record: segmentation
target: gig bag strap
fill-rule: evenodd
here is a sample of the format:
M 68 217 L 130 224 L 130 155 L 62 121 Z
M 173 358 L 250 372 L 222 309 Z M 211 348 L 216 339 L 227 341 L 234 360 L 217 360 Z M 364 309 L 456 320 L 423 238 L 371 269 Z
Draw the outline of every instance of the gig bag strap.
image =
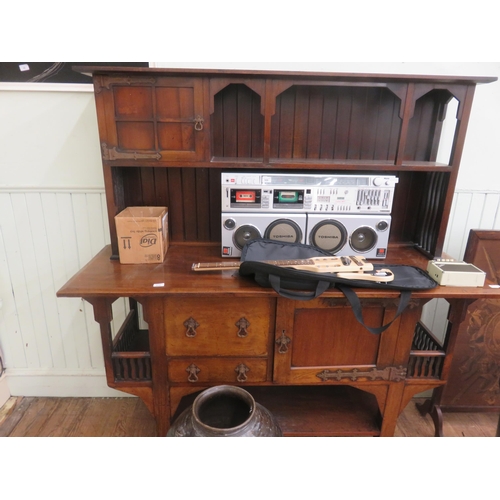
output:
M 298 291 L 286 290 L 281 288 L 281 281 L 279 276 L 271 274 L 269 274 L 268 278 L 271 286 L 278 294 L 286 298 L 297 300 L 308 301 L 317 298 L 331 286 L 331 283 L 326 281 L 318 281 L 317 285 L 315 290 L 310 292 L 302 292 Z
M 380 327 L 369 327 L 364 322 L 362 312 L 362 307 L 359 298 L 356 293 L 352 288 L 337 284 L 336 286 L 345 296 L 349 302 L 353 310 L 354 315 L 358 322 L 361 324 L 373 334 L 380 334 L 390 327 L 392 323 L 396 320 L 408 305 L 411 297 L 411 290 L 405 290 L 401 291 L 400 299 L 396 313 L 393 319 L 388 323 Z

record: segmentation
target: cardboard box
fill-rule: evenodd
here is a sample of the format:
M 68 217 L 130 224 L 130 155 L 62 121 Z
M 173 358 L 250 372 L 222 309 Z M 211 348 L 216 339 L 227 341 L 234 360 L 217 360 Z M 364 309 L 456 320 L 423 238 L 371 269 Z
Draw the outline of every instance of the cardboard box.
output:
M 168 248 L 168 211 L 167 207 L 147 207 L 129 207 L 124 210 L 115 216 L 116 230 L 117 232 L 120 264 L 144 264 L 159 263 L 163 262 Z

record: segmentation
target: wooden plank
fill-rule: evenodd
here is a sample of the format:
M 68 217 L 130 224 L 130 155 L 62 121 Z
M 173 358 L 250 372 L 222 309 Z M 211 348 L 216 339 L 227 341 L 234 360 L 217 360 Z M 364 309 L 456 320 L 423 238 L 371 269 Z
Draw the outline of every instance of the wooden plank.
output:
M 351 88 L 338 88 L 338 108 L 337 113 L 338 119 L 335 137 L 335 155 L 334 159 L 338 160 L 347 159 L 348 157 L 349 137 L 349 133 L 351 126 L 350 121 L 352 101 Z
M 37 346 L 41 356 L 42 366 L 61 368 L 65 368 L 65 361 L 63 353 L 62 336 L 58 319 L 58 313 L 56 301 L 56 289 L 52 272 L 53 264 L 50 255 L 47 226 L 57 226 L 57 213 L 44 211 L 43 194 L 37 193 L 26 193 L 26 202 L 29 214 L 31 235 L 34 243 L 34 267 L 30 272 L 37 281 L 35 293 L 39 294 L 40 298 L 38 317 L 34 319 L 36 327 Z M 42 357 L 46 359 L 43 365 Z
M 210 196 L 212 193 L 209 186 L 209 174 L 208 169 L 196 169 L 195 175 L 196 183 L 195 193 L 194 195 L 196 206 L 197 234 L 196 241 L 210 241 L 210 219 L 211 201 Z M 220 196 L 214 197 L 220 200 Z M 220 210 L 220 201 L 219 202 L 219 212 Z
M 211 195 L 209 210 L 210 215 L 209 219 L 210 223 L 210 234 L 209 239 L 213 242 L 221 242 L 221 199 L 220 194 L 221 184 L 221 174 L 222 170 L 216 169 L 209 169 L 209 191 Z M 215 193 L 219 194 L 218 197 Z
M 490 193 L 486 192 L 485 195 L 484 205 L 482 209 L 481 220 L 481 228 L 486 229 L 500 229 L 500 192 Z
M 252 158 L 263 158 L 264 138 L 264 117 L 261 113 L 261 97 L 255 94 L 252 101 L 252 105 L 251 142 L 251 154 L 250 152 Z
M 365 99 L 366 89 L 362 88 L 352 88 L 352 98 L 349 131 L 349 137 L 347 155 L 349 159 L 357 160 L 361 158 L 361 153 L 363 124 L 370 120 L 365 120 Z
M 11 199 L 14 225 L 12 229 L 12 236 L 18 243 L 17 250 L 19 259 L 15 271 L 11 276 L 16 303 L 16 312 L 19 317 L 27 362 L 29 368 L 36 368 L 53 366 L 50 356 L 50 350 L 47 340 L 47 335 L 43 309 L 40 298 L 40 290 L 37 275 L 34 244 L 31 233 L 28 210 L 25 193 L 11 193 Z M 38 337 L 37 332 L 43 332 Z
M 177 242 L 185 241 L 184 230 L 184 216 L 182 208 L 183 204 L 182 192 L 181 169 L 179 168 L 173 168 L 168 170 L 168 196 L 172 206 L 177 208 L 174 210 L 169 210 L 169 223 L 171 227 L 170 233 L 172 237 L 172 241 Z
M 79 350 L 84 348 L 84 352 L 88 353 L 87 331 L 82 304 L 82 300 L 59 299 L 58 302 L 60 323 L 63 334 L 63 342 L 67 368 L 76 368 L 80 366 L 80 359 Z M 67 276 L 71 278 L 87 261 L 90 250 L 84 255 L 80 255 L 76 232 L 79 228 L 73 216 L 73 206 L 71 193 L 56 193 L 56 200 L 61 246 L 57 254 L 61 259 Z M 86 366 L 90 366 L 90 360 L 87 354 Z M 51 252 L 55 249 L 55 245 L 51 245 Z M 84 339 L 83 346 L 80 339 Z M 83 238 L 82 233 L 79 240 Z
M 237 148 L 237 126 L 236 128 L 238 114 L 237 103 L 237 92 L 236 87 L 233 85 L 227 87 L 223 92 L 223 141 L 224 145 L 223 148 L 225 157 L 237 157 L 238 153 Z
M 0 410 L 0 437 L 20 436 L 49 436 L 72 437 L 155 436 L 155 421 L 140 398 L 10 398 L 6 417 L 2 419 Z M 498 420 L 498 413 L 445 412 L 443 428 L 445 437 L 494 437 Z M 422 417 L 415 406 L 423 398 L 414 398 L 403 411 L 399 417 L 395 433 L 395 437 L 434 437 L 434 425 L 429 415 Z M 337 409 L 332 401 L 331 405 L 323 404 L 329 413 L 324 418 L 333 434 L 337 430 L 336 419 L 327 419 L 346 410 L 345 402 Z M 278 416 L 280 412 L 280 401 L 270 398 L 271 404 L 259 396 L 260 389 L 254 393 L 256 401 L 264 406 Z M 304 429 L 317 427 L 319 423 L 317 417 L 304 422 Z M 366 413 L 362 412 L 355 416 L 354 420 L 367 419 Z M 356 429 L 356 420 L 350 425 Z M 297 427 L 296 432 L 304 431 Z
M 335 157 L 335 144 L 337 121 L 337 112 L 338 100 L 337 96 L 332 89 L 329 89 L 324 95 L 324 107 L 322 115 L 321 151 L 320 156 L 321 159 L 331 159 Z
M 292 157 L 295 159 L 307 158 L 307 132 L 309 124 L 309 88 L 298 86 L 295 90 L 295 103 L 293 129 L 293 148 Z
M 22 270 L 17 241 L 14 237 L 14 222 L 10 197 L 9 193 L 0 193 L 0 212 L 2 219 L 0 226 L 0 274 L 2 278 L 0 282 L 0 289 L 2 300 L 1 316 L 2 320 L 0 332 L 5 358 L 9 363 L 9 367 L 16 368 L 25 368 L 27 364 L 24 348 L 21 327 L 16 309 L 16 298 L 12 281 L 14 275 Z
M 247 86 L 238 85 L 237 89 L 236 102 L 237 110 L 236 125 L 237 135 L 236 139 L 237 143 L 237 157 L 250 158 L 252 155 L 252 135 L 251 131 L 252 123 L 252 102 L 253 93 Z
M 82 267 L 90 261 L 94 255 L 91 242 L 92 226 L 93 222 L 89 216 L 87 197 L 85 193 L 72 193 L 71 198 L 73 215 L 80 266 Z M 84 331 L 78 333 L 75 337 L 75 341 L 79 368 L 88 368 L 92 367 L 91 351 L 90 347 L 92 343 L 89 333 L 94 340 L 94 347 L 96 341 L 100 338 L 98 329 L 94 320 L 92 308 L 82 304 L 79 310 L 84 317 L 83 323 Z
M 448 225 L 447 236 L 447 243 L 445 247 L 445 253 L 454 258 L 460 261 L 460 253 L 464 236 L 464 225 L 463 221 L 467 219 L 472 199 L 472 193 L 456 193 L 456 201 L 454 207 L 454 211 Z
M 292 88 L 279 96 L 279 117 L 278 122 L 279 134 L 277 157 L 280 158 L 293 158 L 293 136 L 294 130 L 293 130 L 295 110 L 295 94 Z
M 184 217 L 184 236 L 187 241 L 197 241 L 197 225 L 196 202 L 197 204 L 196 195 L 196 177 L 194 169 L 182 169 L 181 173 L 183 197 L 182 200 L 182 206 Z
M 312 88 L 310 91 L 309 104 L 307 140 L 307 158 L 309 159 L 313 158 L 317 160 L 320 156 L 321 142 L 322 131 L 323 113 L 324 106 L 323 101 L 323 88 Z

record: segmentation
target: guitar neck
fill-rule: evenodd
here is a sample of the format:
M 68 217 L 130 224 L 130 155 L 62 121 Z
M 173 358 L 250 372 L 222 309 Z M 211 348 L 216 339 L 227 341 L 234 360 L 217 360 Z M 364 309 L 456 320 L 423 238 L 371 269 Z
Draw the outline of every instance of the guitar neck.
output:
M 305 270 L 315 272 L 335 273 L 342 272 L 361 272 L 373 270 L 373 265 L 358 257 L 340 257 L 333 256 L 329 257 L 316 257 L 308 259 L 276 260 L 268 261 L 263 262 L 277 266 L 292 268 L 298 270 Z M 209 271 L 232 270 L 239 269 L 241 262 L 237 261 L 223 261 L 225 262 L 204 263 L 192 264 L 192 271 Z
M 197 263 L 192 265 L 192 271 L 208 271 L 231 270 L 238 270 L 242 262 L 238 261 L 223 261 L 225 262 L 201 263 Z M 314 261 L 311 259 L 297 259 L 293 260 L 285 260 L 263 261 L 265 263 L 282 267 L 290 267 L 310 265 L 314 265 Z

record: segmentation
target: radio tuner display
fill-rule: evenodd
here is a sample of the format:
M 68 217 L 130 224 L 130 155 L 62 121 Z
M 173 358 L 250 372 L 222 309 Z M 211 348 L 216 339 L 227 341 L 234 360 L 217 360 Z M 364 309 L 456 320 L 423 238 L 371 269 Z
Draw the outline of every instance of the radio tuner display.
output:
M 283 207 L 291 208 L 295 208 L 299 209 L 303 207 L 304 201 L 304 190 L 292 190 L 284 189 L 286 190 L 275 189 L 273 192 L 273 204 L 274 208 Z

